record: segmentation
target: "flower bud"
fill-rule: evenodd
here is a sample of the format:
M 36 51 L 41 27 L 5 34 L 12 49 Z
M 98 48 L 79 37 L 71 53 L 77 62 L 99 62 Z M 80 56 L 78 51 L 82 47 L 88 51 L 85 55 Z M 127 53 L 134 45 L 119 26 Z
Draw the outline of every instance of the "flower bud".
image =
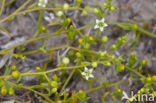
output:
M 5 87 L 4 85 L 1 89 L 1 93 L 2 95 L 6 95 L 8 90 L 7 89 L 6 85 Z
M 104 3 L 104 7 L 107 8 L 108 6 L 108 4 L 106 3 Z
M 64 57 L 62 61 L 64 65 L 65 63 L 65 65 L 69 64 L 70 60 L 68 59 L 70 58 Z
M 83 43 L 83 39 L 81 37 L 78 41 L 80 45 Z
M 76 54 L 77 57 L 81 57 L 81 55 L 78 51 Z
M 41 70 L 41 68 L 40 67 L 36 67 L 36 69 L 39 73 Z
M 56 81 L 52 81 L 50 85 L 55 88 L 59 87 L 58 86 L 57 82 Z
M 95 14 L 98 14 L 99 12 L 100 11 L 96 8 L 93 9 L 95 10 L 93 10 Z
M 14 95 L 14 91 L 15 92 L 13 88 L 12 87 L 8 89 L 10 90 L 8 91 L 9 95 Z
M 92 62 L 91 64 L 93 68 L 96 68 L 97 66 L 97 62 Z
M 151 82 L 152 78 L 151 80 L 151 77 L 147 77 L 146 80 L 147 82 Z
M 113 11 L 117 8 L 115 6 L 111 6 L 110 10 Z
M 156 76 L 152 76 L 152 81 L 156 82 Z
M 16 70 L 16 66 L 14 65 L 12 65 L 11 68 L 12 71 Z
M 112 50 L 115 50 L 116 49 L 116 45 L 114 43 L 111 47 Z
M 57 14 L 57 16 L 61 17 L 63 14 L 63 12 L 62 11 L 58 11 Z
M 82 0 L 76 0 L 78 6 L 80 6 L 82 2 Z
M 57 88 L 52 88 L 51 93 L 52 94 L 57 92 Z
M 85 49 L 89 49 L 90 48 L 90 44 L 86 43 L 84 46 Z
M 122 66 L 121 64 L 120 69 L 122 72 L 125 68 L 125 66 L 123 65 Z
M 16 70 L 17 71 L 13 71 L 11 75 L 12 75 L 13 78 L 18 79 L 20 76 L 20 72 Z
M 80 91 L 78 92 L 80 95 L 84 93 L 83 92 L 82 90 L 78 90 Z
M 108 41 L 108 37 L 107 36 L 103 36 L 101 40 L 103 43 L 107 42 Z
M 89 36 L 89 40 L 92 41 L 95 39 L 91 36 Z
M 71 23 L 71 19 L 69 18 L 67 18 L 67 22 L 70 24 Z
M 66 2 L 63 6 L 64 11 L 65 10 L 68 10 L 69 8 L 69 4 L 67 3 Z

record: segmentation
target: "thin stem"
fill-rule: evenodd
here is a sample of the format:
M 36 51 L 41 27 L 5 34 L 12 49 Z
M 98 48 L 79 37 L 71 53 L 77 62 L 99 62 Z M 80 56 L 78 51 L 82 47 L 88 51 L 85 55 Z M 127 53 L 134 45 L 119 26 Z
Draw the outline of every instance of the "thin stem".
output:
M 3 0 L 2 3 L 0 11 L 0 17 L 2 13 L 5 5 L 5 0 Z
M 103 86 L 98 87 L 89 89 L 90 90 L 85 91 L 85 93 L 89 93 L 94 91 L 106 88 L 110 88 L 118 85 L 123 83 L 127 81 L 128 80 L 122 80 L 115 83 L 111 84 L 110 84 L 106 87 L 105 85 Z
M 60 96 L 62 94 L 65 88 L 71 79 L 76 70 L 74 69 L 69 76 L 65 82 L 60 92 Z

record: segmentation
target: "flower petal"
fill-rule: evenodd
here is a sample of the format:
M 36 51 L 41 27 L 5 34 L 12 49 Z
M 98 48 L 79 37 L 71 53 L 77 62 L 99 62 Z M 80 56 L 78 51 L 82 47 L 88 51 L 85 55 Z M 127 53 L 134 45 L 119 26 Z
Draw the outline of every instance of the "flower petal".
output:
M 96 20 L 96 24 L 98 24 L 100 22 L 97 18 Z
M 105 23 L 104 26 L 105 27 L 109 25 Z
M 44 17 L 45 21 L 51 22 L 50 21 L 51 19 L 47 16 Z
M 103 22 L 104 24 L 105 19 L 103 17 L 100 22 Z
M 94 78 L 94 75 L 92 74 L 89 75 L 90 78 Z
M 103 31 L 105 29 L 102 27 L 100 27 L 100 31 Z
M 94 28 L 95 29 L 99 28 L 98 25 L 95 25 Z
M 84 72 L 82 72 L 81 75 L 85 76 L 87 74 Z
M 93 71 L 93 69 L 92 69 L 89 70 L 91 74 Z
M 85 77 L 87 81 L 89 78 L 88 76 Z
M 86 70 L 84 71 L 88 71 L 88 68 L 87 67 L 83 68 Z

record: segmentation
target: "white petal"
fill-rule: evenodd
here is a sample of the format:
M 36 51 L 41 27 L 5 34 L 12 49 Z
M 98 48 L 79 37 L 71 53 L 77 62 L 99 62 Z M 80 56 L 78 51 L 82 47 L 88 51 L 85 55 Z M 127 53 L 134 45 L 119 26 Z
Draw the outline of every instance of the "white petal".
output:
M 84 76 L 86 75 L 85 72 L 80 73 Z
M 109 25 L 105 23 L 104 26 L 105 27 Z
M 45 2 L 46 5 L 48 1 L 48 0 L 44 0 Z
M 98 25 L 95 25 L 94 28 L 95 29 L 99 28 Z
M 48 21 L 49 23 L 50 19 L 48 16 L 46 16 L 44 17 L 45 21 Z
M 38 3 L 38 6 L 41 6 L 41 3 Z
M 93 74 L 90 74 L 89 78 L 90 76 L 90 78 L 94 78 Z
M 98 24 L 100 22 L 97 18 L 96 20 L 96 24 Z
M 103 22 L 104 24 L 105 19 L 103 17 L 100 22 Z
M 102 27 L 100 27 L 100 31 L 103 31 L 105 29 Z
M 86 70 L 84 71 L 88 71 L 88 68 L 87 67 L 83 68 Z
M 85 77 L 87 81 L 89 78 L 88 76 Z
M 91 74 L 93 71 L 93 69 L 92 69 L 89 70 Z

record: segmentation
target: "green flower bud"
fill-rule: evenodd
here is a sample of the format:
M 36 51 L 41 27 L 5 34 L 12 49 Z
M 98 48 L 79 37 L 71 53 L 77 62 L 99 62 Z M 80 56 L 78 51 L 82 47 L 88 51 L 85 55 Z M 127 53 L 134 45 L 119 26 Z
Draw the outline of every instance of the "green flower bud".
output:
M 111 47 L 112 50 L 115 50 L 116 49 L 116 45 L 114 43 Z
M 76 0 L 78 6 L 80 6 L 82 2 L 82 0 Z
M 152 81 L 156 82 L 156 76 L 152 76 Z
M 71 56 L 75 56 L 73 55 L 75 54 L 73 50 L 71 50 L 67 53 Z
M 115 9 L 116 11 L 116 7 L 115 6 L 111 6 L 110 10 L 114 11 Z
M 64 11 L 65 10 L 68 10 L 69 8 L 69 4 L 67 3 L 66 2 L 63 6 Z
M 108 4 L 106 3 L 104 3 L 104 7 L 107 8 L 108 6 Z
M 108 41 L 108 37 L 107 36 L 103 36 L 101 40 L 103 43 L 107 42 Z
M 85 49 L 89 49 L 90 48 L 90 44 L 86 43 L 84 46 Z
M 14 65 L 12 65 L 11 68 L 12 71 L 16 70 L 16 66 Z
M 58 11 L 57 14 L 57 16 L 61 17 L 63 14 L 63 12 L 62 11 Z
M 109 67 L 112 65 L 110 64 L 112 63 L 108 62 L 105 64 Z
M 57 88 L 53 88 L 51 91 L 51 95 L 52 94 L 57 92 Z
M 11 75 L 12 75 L 13 78 L 18 79 L 20 76 L 20 72 L 16 70 L 17 71 L 13 71 Z
M 93 9 L 95 10 L 93 10 L 95 14 L 98 14 L 99 12 L 100 11 L 96 8 Z
M 3 86 L 1 89 L 1 93 L 2 95 L 6 95 L 8 91 L 6 86 Z
M 58 86 L 58 83 L 56 81 L 52 81 L 50 85 L 55 88 L 59 87 Z
M 58 76 L 56 74 L 52 77 L 54 81 L 58 81 Z
M 152 78 L 150 77 L 148 77 L 147 76 L 146 81 L 150 83 L 152 80 Z
M 91 64 L 93 68 L 96 68 L 97 66 L 97 62 L 92 62 Z
M 81 55 L 78 51 L 76 54 L 77 57 L 81 57 Z
M 10 90 L 8 91 L 9 95 L 14 95 L 15 92 L 13 88 L 12 87 L 8 89 Z
M 129 101 L 132 102 L 133 102 L 133 98 L 130 98 Z
M 69 64 L 70 60 L 68 59 L 70 58 L 64 57 L 62 61 L 64 65 L 65 63 L 65 65 Z
M 83 42 L 83 39 L 81 37 L 78 41 L 81 46 Z

